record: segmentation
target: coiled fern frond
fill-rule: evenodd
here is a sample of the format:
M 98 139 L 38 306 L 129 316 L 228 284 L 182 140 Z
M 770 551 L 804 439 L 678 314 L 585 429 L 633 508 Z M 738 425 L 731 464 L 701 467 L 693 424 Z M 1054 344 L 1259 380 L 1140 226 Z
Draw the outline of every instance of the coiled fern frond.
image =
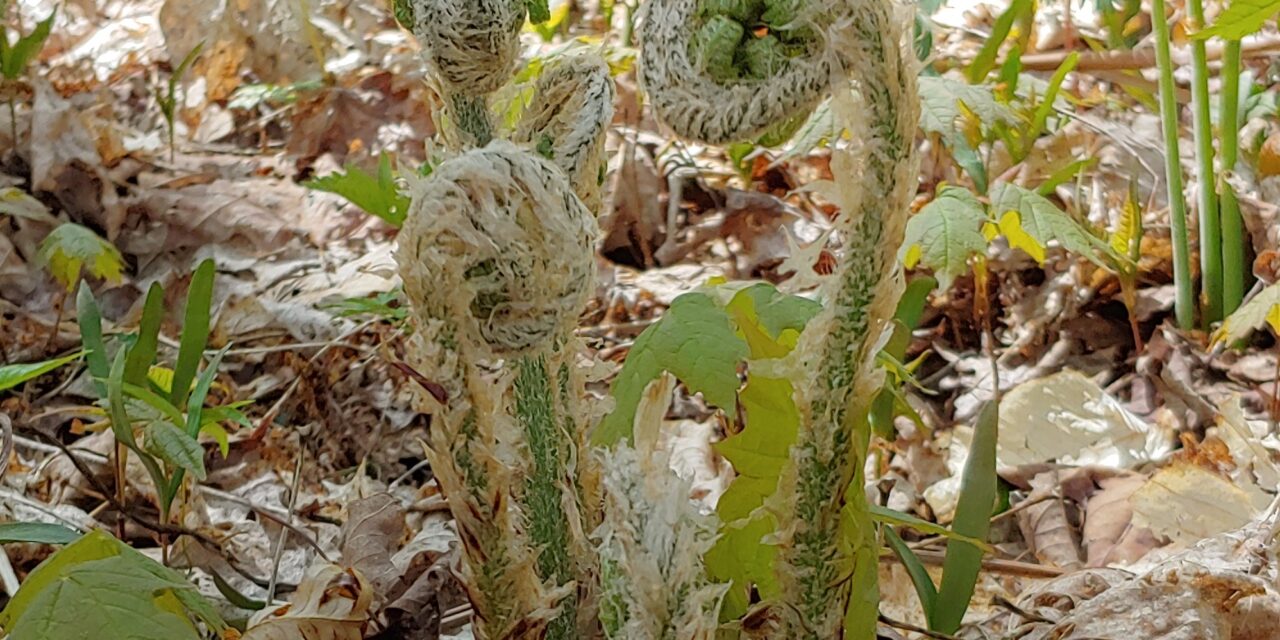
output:
M 450 502 L 466 554 L 465 579 L 475 611 L 478 638 L 575 638 L 576 628 L 595 624 L 588 594 L 595 570 L 587 545 L 577 483 L 576 453 L 582 427 L 575 415 L 572 331 L 594 285 L 595 216 L 579 199 L 562 170 L 546 158 L 503 140 L 444 161 L 430 177 L 413 186 L 411 207 L 400 234 L 397 259 L 418 332 L 409 348 L 412 366 L 442 387 L 427 407 L 440 419 L 433 426 L 427 457 Z
M 713 144 L 722 144 L 758 138 L 780 124 L 808 114 L 829 92 L 834 54 L 823 36 L 825 27 L 843 18 L 844 13 L 827 11 L 827 3 L 815 2 L 813 8 L 802 9 L 773 0 L 650 0 L 641 12 L 640 78 L 658 118 L 682 137 Z M 779 16 L 777 26 L 764 21 L 772 13 Z M 761 36 L 761 28 L 770 32 Z
M 529 145 L 561 167 L 569 178 L 577 194 L 592 211 L 600 210 L 600 187 L 603 181 L 603 158 L 605 133 L 613 118 L 615 89 L 608 65 L 597 55 L 573 55 L 544 70 L 538 80 L 531 100 L 513 137 L 513 141 Z

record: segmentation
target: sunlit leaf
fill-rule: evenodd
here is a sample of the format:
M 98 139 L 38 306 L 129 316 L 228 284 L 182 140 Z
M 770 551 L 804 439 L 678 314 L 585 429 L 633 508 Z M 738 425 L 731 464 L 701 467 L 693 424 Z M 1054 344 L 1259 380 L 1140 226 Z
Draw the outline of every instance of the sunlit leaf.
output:
M 1213 335 L 1214 344 L 1233 343 L 1248 337 L 1250 333 L 1268 324 L 1277 330 L 1274 319 L 1280 306 L 1280 283 L 1276 283 L 1265 288 L 1225 319 Z
M 986 219 L 985 208 L 973 193 L 963 188 L 947 186 L 941 189 L 936 198 L 909 220 L 903 246 L 905 250 L 904 262 L 909 268 L 917 262 L 933 270 L 940 286 L 947 290 L 954 278 L 968 272 L 968 260 L 972 255 L 985 252 L 987 244 L 980 231 Z
M 39 377 L 81 357 L 85 352 L 78 352 L 59 358 L 40 362 L 6 365 L 0 367 L 0 392 L 12 388 Z
M 121 281 L 123 266 L 123 257 L 114 246 L 86 227 L 73 223 L 64 223 L 53 230 L 40 245 L 38 257 L 58 282 L 70 292 L 80 279 L 82 270 L 87 269 L 89 274 L 110 282 L 117 283 Z
M 1215 37 L 1237 40 L 1256 33 L 1262 29 L 1266 21 L 1280 13 L 1280 0 L 1231 0 L 1225 11 L 1219 14 L 1213 26 L 1191 35 L 1192 39 L 1203 40 Z

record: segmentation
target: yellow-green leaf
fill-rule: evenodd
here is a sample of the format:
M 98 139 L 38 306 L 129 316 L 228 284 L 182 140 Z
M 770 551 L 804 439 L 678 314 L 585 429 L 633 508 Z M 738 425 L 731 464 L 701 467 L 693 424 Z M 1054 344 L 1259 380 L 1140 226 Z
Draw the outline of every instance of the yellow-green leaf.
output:
M 113 283 L 120 282 L 123 268 L 123 257 L 114 246 L 86 227 L 73 223 L 65 223 L 53 230 L 39 246 L 38 258 L 50 271 L 54 278 L 70 292 L 79 280 L 84 269 L 94 276 Z
M 1031 256 L 1038 264 L 1043 264 L 1046 256 L 1044 246 L 1035 238 L 1026 232 L 1022 225 L 1020 213 L 1014 211 L 1006 211 L 999 217 L 998 228 L 1000 232 L 1006 239 L 1012 248 L 1019 249 Z
M 973 193 L 963 188 L 947 186 L 941 189 L 936 198 L 911 218 L 906 227 L 903 260 L 904 264 L 913 264 L 908 253 L 918 252 L 920 264 L 933 270 L 941 288 L 947 289 L 954 278 L 968 271 L 968 258 L 986 250 L 987 242 L 981 232 L 987 216 L 984 207 Z
M 1264 289 L 1226 318 L 1214 334 L 1212 339 L 1215 344 L 1224 343 L 1233 343 L 1247 337 L 1251 332 L 1269 323 L 1274 330 L 1279 329 L 1275 324 L 1280 305 L 1280 283 L 1275 283 Z M 1280 336 L 1280 329 L 1276 334 Z
M 1267 20 L 1280 13 L 1280 0 L 1232 0 L 1227 9 L 1218 16 L 1213 26 L 1193 34 L 1192 39 L 1203 40 L 1215 37 L 1238 40 L 1255 33 L 1262 29 Z

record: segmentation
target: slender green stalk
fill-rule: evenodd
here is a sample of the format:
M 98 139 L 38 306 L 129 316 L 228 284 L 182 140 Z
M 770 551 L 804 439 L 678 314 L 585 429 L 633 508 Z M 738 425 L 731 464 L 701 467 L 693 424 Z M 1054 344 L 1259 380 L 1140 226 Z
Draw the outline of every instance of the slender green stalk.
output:
M 1192 40 L 1192 103 L 1194 118 L 1194 139 L 1196 147 L 1197 191 L 1197 206 L 1199 217 L 1200 254 L 1202 295 L 1202 323 L 1206 325 L 1223 318 L 1223 264 L 1221 227 L 1215 181 L 1213 135 L 1210 107 L 1206 45 L 1205 40 Z M 1192 29 L 1198 30 L 1204 27 L 1203 0 L 1189 0 L 1187 7 Z
M 575 456 L 572 436 L 564 429 L 555 407 L 556 387 L 549 370 L 546 356 L 541 354 L 519 359 L 514 385 L 515 395 L 515 416 L 527 438 L 533 468 L 525 483 L 523 501 L 527 511 L 530 542 L 539 549 L 537 556 L 537 572 L 540 577 L 559 587 L 574 581 L 569 516 L 564 508 L 567 491 L 573 491 L 569 463 Z M 560 613 L 548 625 L 545 636 L 549 640 L 568 640 L 576 637 L 577 598 L 571 594 L 560 603 Z
M 1228 315 L 1235 311 L 1243 301 L 1247 275 L 1244 228 L 1236 195 L 1227 178 L 1234 169 L 1238 158 L 1239 122 L 1238 112 L 1241 69 L 1241 41 L 1237 39 L 1227 40 L 1224 51 L 1222 77 L 1223 86 L 1221 100 L 1219 130 L 1221 138 L 1221 165 L 1218 183 L 1221 190 L 1221 234 L 1224 284 L 1223 289 L 1223 312 Z
M 1182 170 L 1180 164 L 1178 131 L 1179 123 L 1170 47 L 1170 39 L 1165 0 L 1152 0 L 1153 29 L 1156 37 L 1156 55 L 1159 74 L 1159 90 L 1160 110 L 1165 147 L 1166 178 L 1170 211 L 1171 232 L 1174 257 L 1174 277 L 1177 293 L 1175 301 L 1175 317 L 1180 328 L 1189 329 L 1193 327 L 1195 306 L 1194 287 L 1191 274 Z
M 18 134 L 15 101 L 13 98 L 8 101 L 8 106 L 11 124 L 11 136 L 13 147 L 16 149 L 18 145 Z

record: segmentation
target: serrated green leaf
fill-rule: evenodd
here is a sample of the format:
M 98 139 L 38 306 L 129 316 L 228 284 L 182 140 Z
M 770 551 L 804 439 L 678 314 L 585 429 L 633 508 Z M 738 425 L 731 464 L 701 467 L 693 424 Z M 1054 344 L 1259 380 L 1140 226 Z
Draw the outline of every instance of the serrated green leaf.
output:
M 11 47 L 7 42 L 0 60 L 0 72 L 6 79 L 15 80 L 21 76 L 29 63 L 40 50 L 51 32 L 52 25 L 57 13 L 56 9 L 44 20 L 39 22 L 31 34 L 20 38 Z M 4 37 L 0 31 L 0 38 Z
M 987 403 L 980 412 L 975 426 L 973 440 L 962 474 L 961 488 L 952 529 L 956 533 L 980 540 L 985 540 L 989 531 L 990 519 L 997 497 L 996 455 L 999 415 L 998 402 L 992 401 Z M 943 575 L 934 614 L 930 619 L 930 629 L 950 634 L 958 630 L 973 594 L 975 585 L 980 572 L 983 549 L 970 543 L 954 539 L 948 541 L 943 568 Z
M 947 186 L 942 188 L 935 199 L 923 208 L 907 222 L 903 252 L 912 252 L 910 256 L 904 254 L 904 261 L 917 255 L 919 263 L 933 270 L 940 288 L 947 289 L 956 277 L 968 271 L 968 260 L 972 255 L 985 253 L 987 242 L 980 231 L 986 218 L 985 208 L 973 193 L 963 188 Z
M 1272 323 L 1272 319 L 1277 313 L 1276 309 L 1280 307 L 1280 283 L 1274 283 L 1261 291 L 1224 320 L 1213 336 L 1213 344 L 1230 343 L 1242 340 L 1255 330 Z M 1280 329 L 1276 333 L 1280 337 Z M 1277 327 L 1272 324 L 1273 329 Z
M 0 392 L 9 389 L 41 376 L 75 360 L 84 355 L 83 351 L 58 358 L 41 362 L 16 364 L 0 366 Z
M 385 153 L 380 156 L 378 175 L 372 175 L 352 164 L 348 164 L 343 172 L 337 172 L 304 182 L 303 186 L 311 189 L 333 193 L 341 196 L 371 215 L 379 218 L 397 228 L 403 224 L 411 200 L 400 191 L 392 173 L 389 156 Z
M 38 258 L 49 270 L 56 280 L 70 292 L 81 277 L 82 270 L 86 268 L 94 276 L 113 283 L 121 280 L 124 258 L 114 246 L 86 227 L 73 223 L 64 223 L 53 230 L 40 244 Z
M 1038 264 L 1043 265 L 1046 258 L 1046 248 L 1038 239 L 1027 233 L 1022 224 L 1021 215 L 1016 211 L 1007 211 L 1000 215 L 996 229 L 1005 237 L 1011 248 L 1022 250 L 1035 260 Z
M 1002 233 L 1009 211 L 1018 214 L 1017 229 L 1021 229 L 1041 247 L 1046 247 L 1051 241 L 1056 241 L 1066 250 L 1105 268 L 1096 253 L 1094 240 L 1088 231 L 1049 200 L 1033 191 L 1011 183 L 1004 182 L 993 185 L 991 210 L 995 218 L 1001 221 Z M 1043 261 L 1043 256 L 1039 256 L 1038 261 Z M 1010 219 L 1010 229 L 1014 228 Z M 1006 232 L 1006 237 L 1013 241 Z
M 709 403 L 732 415 L 736 413 L 738 386 L 737 365 L 749 355 L 747 347 L 737 335 L 726 311 L 705 293 L 694 292 L 678 296 L 662 318 L 643 332 L 636 340 L 613 386 L 614 409 L 597 428 L 592 439 L 596 445 L 610 446 L 624 440 L 630 440 L 635 412 L 646 385 L 666 370 L 687 385 L 691 392 L 701 392 Z
M 990 126 L 996 123 L 1015 125 L 1018 121 L 1016 113 L 1006 105 L 999 103 L 989 87 L 981 85 L 972 85 L 947 77 L 934 77 L 924 76 L 919 79 L 919 92 L 921 103 L 921 126 L 924 131 L 946 135 L 958 132 L 960 119 L 963 115 L 962 104 L 985 125 Z
M 193 439 L 177 426 L 166 420 L 151 421 L 143 428 L 143 442 L 145 450 L 158 458 L 175 467 L 184 469 L 202 481 L 206 476 L 203 448 Z
M 67 544 L 76 540 L 82 535 L 78 532 L 62 525 L 48 523 L 26 522 L 9 522 L 0 524 L 0 544 L 16 543 Z
M 1280 0 L 1232 0 L 1226 9 L 1217 18 L 1213 26 L 1191 35 L 1192 39 L 1201 40 L 1217 37 L 1232 40 L 1238 40 L 1256 33 L 1262 29 L 1267 20 L 1280 13 Z
M 40 638 L 44 640 L 74 640 L 82 638 L 128 638 L 132 640 L 197 640 L 202 637 L 187 612 L 195 613 L 217 631 L 227 628 L 216 612 L 180 574 L 153 561 L 101 531 L 87 534 L 41 563 L 30 575 L 0 616 L 0 624 L 12 638 Z

